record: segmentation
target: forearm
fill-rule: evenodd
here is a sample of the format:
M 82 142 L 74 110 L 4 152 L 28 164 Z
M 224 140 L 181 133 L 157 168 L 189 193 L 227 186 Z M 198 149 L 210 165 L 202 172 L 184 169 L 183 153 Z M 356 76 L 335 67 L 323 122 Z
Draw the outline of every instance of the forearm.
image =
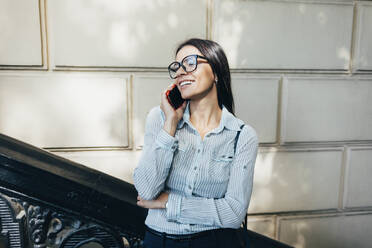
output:
M 168 200 L 167 217 L 169 221 L 173 221 L 185 224 L 199 224 L 213 226 L 217 226 L 223 228 L 238 228 L 240 225 L 247 211 L 248 205 L 233 198 L 228 196 L 220 199 L 197 197 L 189 196 L 191 197 L 186 197 L 175 194 L 170 194 Z

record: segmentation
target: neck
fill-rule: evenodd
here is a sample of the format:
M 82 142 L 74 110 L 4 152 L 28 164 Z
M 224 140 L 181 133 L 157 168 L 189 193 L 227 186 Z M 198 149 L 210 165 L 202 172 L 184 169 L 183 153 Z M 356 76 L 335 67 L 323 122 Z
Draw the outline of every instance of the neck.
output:
M 222 111 L 218 104 L 218 103 L 217 99 L 213 99 L 203 98 L 199 100 L 191 100 L 189 105 L 190 109 L 190 120 L 191 122 L 196 128 L 201 129 L 208 129 L 217 127 L 219 124 L 221 119 Z

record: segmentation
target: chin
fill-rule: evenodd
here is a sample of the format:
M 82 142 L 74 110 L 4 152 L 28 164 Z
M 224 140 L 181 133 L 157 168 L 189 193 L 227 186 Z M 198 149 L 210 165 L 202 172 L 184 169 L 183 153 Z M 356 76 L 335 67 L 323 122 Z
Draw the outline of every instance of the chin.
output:
M 181 92 L 181 96 L 182 98 L 187 100 L 190 99 L 191 95 L 189 94 L 182 94 Z

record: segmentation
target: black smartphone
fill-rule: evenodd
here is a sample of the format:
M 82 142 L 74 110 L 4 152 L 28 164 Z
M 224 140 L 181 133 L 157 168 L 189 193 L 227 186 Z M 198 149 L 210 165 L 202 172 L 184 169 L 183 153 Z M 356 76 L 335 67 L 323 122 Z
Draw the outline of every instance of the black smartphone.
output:
M 180 91 L 179 91 L 177 86 L 175 84 L 174 87 L 170 90 L 167 91 L 166 94 L 168 101 L 172 106 L 174 109 L 178 109 L 183 103 L 185 101 L 182 97 Z

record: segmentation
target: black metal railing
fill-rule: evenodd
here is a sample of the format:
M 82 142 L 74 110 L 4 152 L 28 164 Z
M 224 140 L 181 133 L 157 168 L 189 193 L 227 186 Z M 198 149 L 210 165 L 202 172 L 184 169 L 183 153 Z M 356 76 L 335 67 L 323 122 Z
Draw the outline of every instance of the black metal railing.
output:
M 133 185 L 108 175 L 60 157 L 38 148 L 4 135 L 0 134 L 0 247 L 18 248 L 25 247 L 59 247 L 63 248 L 94 247 L 114 248 L 135 247 L 142 247 L 142 242 L 145 230 L 144 221 L 147 214 L 146 210 L 136 205 L 137 193 Z M 251 248 L 262 247 L 290 247 L 264 236 L 250 231 Z

